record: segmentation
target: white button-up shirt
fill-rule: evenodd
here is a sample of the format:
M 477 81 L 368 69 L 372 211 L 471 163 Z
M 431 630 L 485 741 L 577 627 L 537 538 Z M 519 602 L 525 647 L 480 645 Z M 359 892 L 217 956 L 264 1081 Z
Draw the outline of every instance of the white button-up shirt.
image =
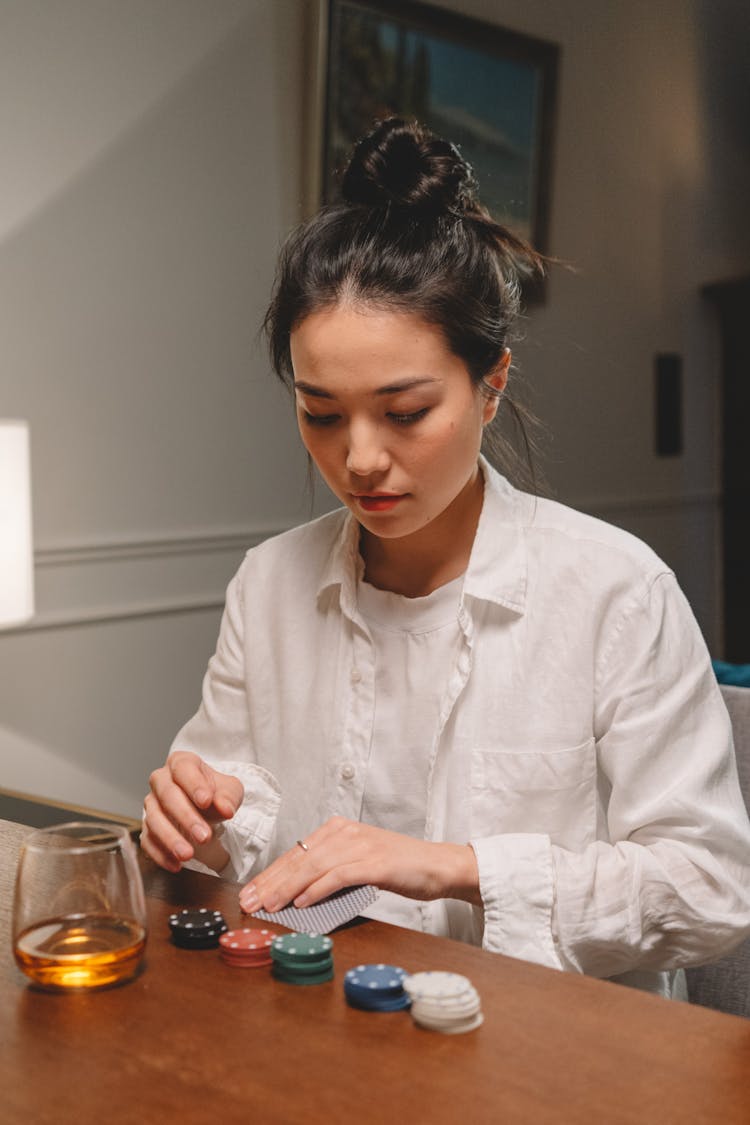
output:
M 482 460 L 486 495 L 457 611 L 461 637 L 427 755 L 425 839 L 472 844 L 477 857 L 483 910 L 458 900 L 419 903 L 415 914 L 422 929 L 542 964 L 602 976 L 626 974 L 643 987 L 669 991 L 659 972 L 719 957 L 750 931 L 750 826 L 738 785 L 730 725 L 699 629 L 673 575 L 648 547 L 624 532 L 547 500 L 520 494 Z M 356 585 L 362 573 L 357 522 L 343 509 L 265 542 L 249 552 L 230 586 L 216 652 L 208 665 L 199 712 L 178 735 L 172 749 L 194 750 L 218 769 L 237 775 L 245 786 L 244 802 L 223 835 L 233 877 L 242 883 L 332 815 L 360 818 L 375 709 L 375 652 L 368 626 L 357 610 Z

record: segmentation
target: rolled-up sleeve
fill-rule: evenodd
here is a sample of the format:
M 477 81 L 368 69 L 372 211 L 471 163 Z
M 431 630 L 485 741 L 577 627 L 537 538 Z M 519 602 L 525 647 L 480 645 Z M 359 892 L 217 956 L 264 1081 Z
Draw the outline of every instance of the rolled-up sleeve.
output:
M 484 911 L 483 947 L 551 966 L 605 978 L 637 970 L 670 970 L 720 958 L 750 933 L 750 825 L 738 781 L 730 723 L 700 631 L 672 573 L 665 572 L 633 593 L 615 619 L 608 622 L 596 664 L 593 726 L 596 744 L 596 784 L 603 822 L 598 837 L 579 849 L 560 846 L 553 833 L 507 833 L 471 840 L 477 858 Z M 567 800 L 563 789 L 556 799 Z
M 553 847 L 554 889 L 552 932 L 563 967 L 603 977 L 637 969 L 671 969 L 719 958 L 750 932 L 750 826 L 738 782 L 729 719 L 697 624 L 672 574 L 662 574 L 624 607 L 598 662 L 595 701 L 598 769 L 610 791 L 606 809 L 609 842 L 598 841 L 579 853 Z
M 203 683 L 201 704 L 197 713 L 178 733 L 169 752 L 180 750 L 194 752 L 215 769 L 236 777 L 242 782 L 244 793 L 242 803 L 231 821 L 224 822 L 221 840 L 230 857 L 230 863 L 223 875 L 239 882 L 245 881 L 255 867 L 264 864 L 271 842 L 281 799 L 281 787 L 274 775 L 254 760 L 248 712 L 249 702 L 245 684 L 244 631 L 242 596 L 242 569 L 228 587 L 225 607 L 215 653 L 210 659 Z

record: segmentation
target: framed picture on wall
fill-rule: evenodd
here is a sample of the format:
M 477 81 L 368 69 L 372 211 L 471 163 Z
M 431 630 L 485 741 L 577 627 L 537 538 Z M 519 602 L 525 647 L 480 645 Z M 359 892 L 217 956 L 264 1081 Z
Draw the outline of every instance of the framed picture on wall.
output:
M 327 0 L 322 9 L 319 63 L 324 77 L 319 111 L 323 122 L 318 134 L 322 143 L 318 180 L 321 199 L 328 203 L 338 196 L 338 176 L 356 140 L 370 129 L 375 120 L 392 114 L 416 119 L 456 144 L 475 172 L 481 198 L 496 219 L 529 240 L 539 251 L 548 252 L 548 238 L 554 120 L 559 51 L 558 46 L 427 4 L 397 0 Z

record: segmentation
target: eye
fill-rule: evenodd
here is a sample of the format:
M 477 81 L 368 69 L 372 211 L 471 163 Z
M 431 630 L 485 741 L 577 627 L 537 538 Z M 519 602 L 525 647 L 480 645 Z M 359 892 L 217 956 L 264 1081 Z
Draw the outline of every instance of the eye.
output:
M 389 419 L 398 425 L 405 426 L 411 425 L 422 419 L 428 412 L 429 408 L 423 408 L 414 412 L 401 414 L 393 413 L 388 414 Z
M 339 416 L 334 414 L 324 415 L 315 415 L 303 410 L 302 415 L 306 423 L 312 426 L 318 426 L 322 427 L 329 426 L 338 421 Z

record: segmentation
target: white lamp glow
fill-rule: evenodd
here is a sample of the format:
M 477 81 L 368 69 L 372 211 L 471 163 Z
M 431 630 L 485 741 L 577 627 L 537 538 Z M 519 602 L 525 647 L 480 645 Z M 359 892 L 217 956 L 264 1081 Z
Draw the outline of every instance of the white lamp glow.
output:
M 29 619 L 34 612 L 29 439 L 28 425 L 24 422 L 0 420 L 0 628 L 19 624 Z

